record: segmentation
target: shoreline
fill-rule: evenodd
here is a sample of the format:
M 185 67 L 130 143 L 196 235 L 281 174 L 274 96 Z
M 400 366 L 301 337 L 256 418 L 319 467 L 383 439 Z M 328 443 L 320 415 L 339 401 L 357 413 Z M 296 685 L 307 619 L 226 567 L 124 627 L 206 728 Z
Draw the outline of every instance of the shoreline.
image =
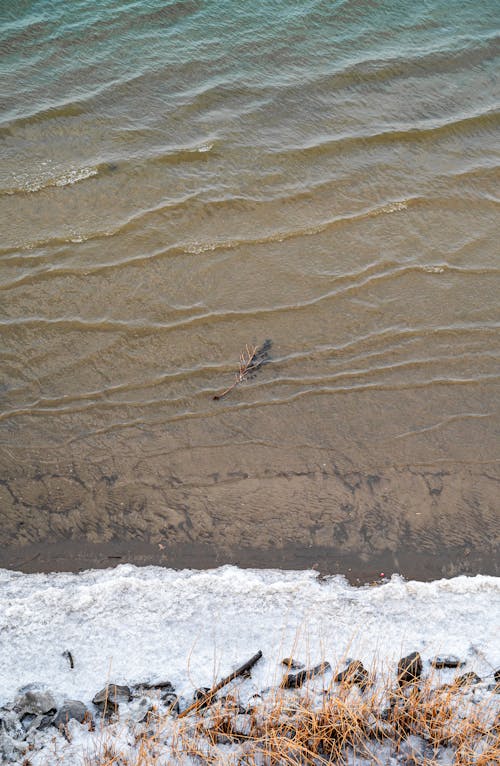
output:
M 352 587 L 341 577 L 322 578 L 315 571 L 244 570 L 228 566 L 217 570 L 179 571 L 125 566 L 76 574 L 23 574 L 0 570 L 0 685 L 0 754 L 10 766 L 172 766 L 195 766 L 200 763 L 288 766 L 296 762 L 311 766 L 334 762 L 342 766 L 369 766 L 378 762 L 391 766 L 491 766 L 500 754 L 500 653 L 497 640 L 500 599 L 500 579 L 486 576 L 450 578 L 429 583 L 405 582 L 400 577 L 363 587 Z
M 500 557 L 462 546 L 445 549 L 437 556 L 425 551 L 418 552 L 412 547 L 394 552 L 390 551 L 368 554 L 358 554 L 333 547 L 291 544 L 283 548 L 265 549 L 236 547 L 232 550 L 218 550 L 214 545 L 198 543 L 181 543 L 171 546 L 152 544 L 140 541 L 129 541 L 94 544 L 84 541 L 66 541 L 57 543 L 11 546 L 0 551 L 0 568 L 24 573 L 79 572 L 91 569 L 104 569 L 126 563 L 138 566 L 158 566 L 175 570 L 192 569 L 208 570 L 226 565 L 233 565 L 249 569 L 314 570 L 324 576 L 341 574 L 353 585 L 360 585 L 390 577 L 397 574 L 408 580 L 430 581 L 463 575 L 474 576 L 478 574 L 500 576 Z

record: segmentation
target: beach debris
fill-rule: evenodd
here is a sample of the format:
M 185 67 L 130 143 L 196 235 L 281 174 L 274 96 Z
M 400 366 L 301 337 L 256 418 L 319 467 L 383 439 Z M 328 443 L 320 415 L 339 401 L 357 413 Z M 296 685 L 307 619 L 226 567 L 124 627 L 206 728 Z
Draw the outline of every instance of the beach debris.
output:
M 293 658 L 284 658 L 281 662 L 281 664 L 285 666 L 289 669 L 293 669 L 298 670 L 304 668 L 304 663 L 298 661 Z
M 119 706 L 119 702 L 129 702 L 132 698 L 131 690 L 128 686 L 112 684 L 108 684 L 93 697 L 93 703 L 103 711 L 106 712 L 116 712 Z
M 269 361 L 269 352 L 272 346 L 272 340 L 266 339 L 260 347 L 246 345 L 244 350 L 240 354 L 239 369 L 235 376 L 234 382 L 220 394 L 213 396 L 213 400 L 220 400 L 232 391 L 234 388 L 245 380 L 252 377 L 263 365 Z
M 407 656 L 400 659 L 398 663 L 398 668 L 397 673 L 399 686 L 403 686 L 407 684 L 416 682 L 420 678 L 422 671 L 422 660 L 420 654 L 417 652 L 413 652 Z
M 437 669 L 445 669 L 456 668 L 464 666 L 465 662 L 460 660 L 457 656 L 453 655 L 449 655 L 445 656 L 437 656 L 430 660 L 430 664 Z
M 330 662 L 321 662 L 321 663 L 309 669 L 302 670 L 297 673 L 290 673 L 285 676 L 281 684 L 281 687 L 286 689 L 299 688 L 308 680 L 331 669 Z
M 349 663 L 345 669 L 337 674 L 334 679 L 335 682 L 344 684 L 347 686 L 358 685 L 362 691 L 365 691 L 369 683 L 369 673 L 364 667 L 361 661 L 357 660 L 354 660 Z
M 72 653 L 68 650 L 65 650 L 62 654 L 63 657 L 68 660 L 70 668 L 70 669 L 74 669 L 74 661 Z
M 218 691 L 230 682 L 238 677 L 246 674 L 256 663 L 263 656 L 260 650 L 246 662 L 210 689 L 200 695 L 190 706 L 180 713 L 178 717 L 181 718 L 212 703 Z

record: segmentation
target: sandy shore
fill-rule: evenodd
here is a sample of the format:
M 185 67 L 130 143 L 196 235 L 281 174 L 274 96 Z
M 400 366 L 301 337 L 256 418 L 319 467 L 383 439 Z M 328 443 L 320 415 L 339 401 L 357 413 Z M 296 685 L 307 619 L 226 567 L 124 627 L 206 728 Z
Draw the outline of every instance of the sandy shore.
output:
M 198 463 L 196 482 L 187 474 L 196 467 L 186 462 L 183 474 L 161 476 L 161 465 L 152 461 L 141 472 L 97 473 L 94 465 L 66 466 L 59 461 L 57 470 L 43 471 L 41 465 L 27 475 L 22 466 L 9 465 L 0 484 L 2 519 L 0 530 L 0 567 L 25 571 L 75 571 L 112 566 L 117 563 L 154 564 L 177 568 L 207 568 L 229 563 L 244 567 L 313 568 L 328 574 L 343 573 L 353 582 L 367 582 L 397 572 L 408 578 L 427 580 L 464 574 L 500 574 L 498 531 L 498 479 L 492 466 L 474 470 L 456 465 L 445 469 L 410 466 L 396 469 L 352 471 L 331 462 L 320 467 L 291 465 L 289 471 L 273 468 L 262 473 L 249 462 L 247 471 L 211 473 L 212 462 Z

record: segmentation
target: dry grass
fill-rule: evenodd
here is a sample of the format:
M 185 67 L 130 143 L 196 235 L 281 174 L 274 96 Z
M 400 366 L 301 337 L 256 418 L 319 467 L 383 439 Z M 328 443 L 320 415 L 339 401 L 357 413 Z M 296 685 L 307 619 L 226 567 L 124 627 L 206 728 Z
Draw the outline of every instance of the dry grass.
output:
M 243 711 L 236 696 L 228 694 L 207 708 L 181 720 L 169 715 L 151 713 L 148 722 L 136 736 L 133 755 L 118 752 L 108 742 L 93 759 L 87 759 L 86 766 L 173 766 L 179 764 L 233 764 L 237 766 L 309 766 L 396 763 L 425 766 L 440 766 L 444 763 L 459 766 L 497 766 L 500 762 L 500 731 L 499 698 L 494 690 L 483 690 L 477 702 L 470 688 L 455 684 L 439 687 L 432 678 L 400 687 L 390 682 L 369 685 L 363 693 L 352 681 L 340 685 L 332 683 L 328 689 L 318 691 L 318 683 L 294 692 L 277 687 L 258 697 Z

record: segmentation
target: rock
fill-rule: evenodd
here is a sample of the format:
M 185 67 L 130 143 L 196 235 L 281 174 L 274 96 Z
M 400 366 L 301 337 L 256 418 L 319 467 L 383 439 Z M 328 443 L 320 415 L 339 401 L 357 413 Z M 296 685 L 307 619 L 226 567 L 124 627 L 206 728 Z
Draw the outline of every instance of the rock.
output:
M 195 690 L 193 696 L 193 701 L 197 701 L 202 699 L 210 692 L 210 688 L 208 687 L 200 687 Z
M 327 662 L 323 662 L 312 668 L 306 670 L 302 670 L 295 674 L 291 673 L 286 675 L 281 684 L 281 688 L 300 688 L 306 680 L 310 680 L 316 676 L 325 672 L 331 668 L 330 664 Z
M 335 676 L 334 681 L 338 683 L 349 685 L 357 684 L 363 692 L 367 688 L 369 681 L 369 676 L 368 672 L 364 667 L 361 661 L 357 660 L 353 660 L 348 664 L 346 668 Z
M 180 708 L 179 705 L 179 701 L 178 696 L 174 693 L 171 692 L 161 693 L 161 699 L 168 708 L 168 712 L 173 713 L 179 713 Z
M 170 681 L 164 681 L 166 682 L 161 682 L 153 684 L 148 688 L 156 689 L 160 689 L 163 693 L 172 693 L 175 691 L 175 687 L 173 685 Z
M 29 748 L 29 743 L 22 741 L 18 741 L 0 727 L 0 763 L 5 763 L 14 762 L 19 765 L 21 756 L 25 754 Z
M 398 677 L 398 684 L 402 686 L 409 683 L 414 683 L 420 678 L 422 671 L 422 660 L 420 654 L 417 652 L 412 652 L 411 654 L 399 660 L 397 673 Z
M 471 671 L 456 677 L 454 681 L 455 685 L 462 687 L 465 686 L 469 686 L 475 684 L 480 683 L 482 679 L 474 672 Z
M 298 670 L 304 668 L 304 663 L 299 662 L 292 658 L 284 658 L 281 662 L 281 664 L 285 666 L 289 669 L 293 669 Z
M 31 725 L 38 717 L 33 714 L 29 713 L 25 713 L 21 718 L 20 721 L 24 732 L 28 732 L 31 727 Z
M 128 702 L 133 698 L 129 687 L 127 686 L 113 684 L 109 684 L 97 693 L 92 700 L 94 704 L 98 706 L 102 710 L 113 712 L 117 710 L 120 702 Z
M 13 705 L 13 709 L 17 715 L 22 728 L 24 737 L 30 733 L 45 728 L 50 725 L 54 716 L 57 711 L 57 704 L 52 694 L 47 691 L 41 691 L 27 688 L 22 694 L 17 697 Z
M 494 671 L 494 680 L 496 684 L 500 684 L 500 668 L 499 668 Z
M 6 731 L 8 734 L 17 738 L 24 736 L 24 730 L 16 712 L 7 708 L 2 708 L 0 711 L 0 731 Z
M 91 715 L 86 706 L 83 702 L 75 700 L 66 700 L 62 706 L 58 711 L 52 723 L 56 728 L 59 728 L 66 725 L 69 720 L 75 720 L 81 723 L 92 719 Z
M 151 724 L 153 721 L 158 719 L 158 714 L 154 706 L 155 705 L 149 705 L 145 712 L 141 710 L 141 716 L 137 720 L 138 723 L 145 724 Z M 150 733 L 153 735 L 153 732 Z
M 430 663 L 433 667 L 437 669 L 454 668 L 462 667 L 466 663 L 460 660 L 457 656 L 453 655 L 448 655 L 446 656 L 437 656 L 430 661 Z
M 151 683 L 141 683 L 134 685 L 133 689 L 135 693 L 136 692 L 141 693 L 147 690 L 160 690 L 163 692 L 174 692 L 175 688 L 170 681 L 161 681 L 163 682 Z
M 39 715 L 35 716 L 32 714 L 26 714 L 22 717 L 21 722 L 24 730 L 27 734 L 32 733 L 37 730 L 42 730 L 48 727 L 52 722 L 54 717 L 53 714 L 49 715 Z
M 16 698 L 13 706 L 18 715 L 21 720 L 26 715 L 40 716 L 47 715 L 54 715 L 57 711 L 57 705 L 53 695 L 49 692 L 31 690 L 27 690 L 23 694 Z

